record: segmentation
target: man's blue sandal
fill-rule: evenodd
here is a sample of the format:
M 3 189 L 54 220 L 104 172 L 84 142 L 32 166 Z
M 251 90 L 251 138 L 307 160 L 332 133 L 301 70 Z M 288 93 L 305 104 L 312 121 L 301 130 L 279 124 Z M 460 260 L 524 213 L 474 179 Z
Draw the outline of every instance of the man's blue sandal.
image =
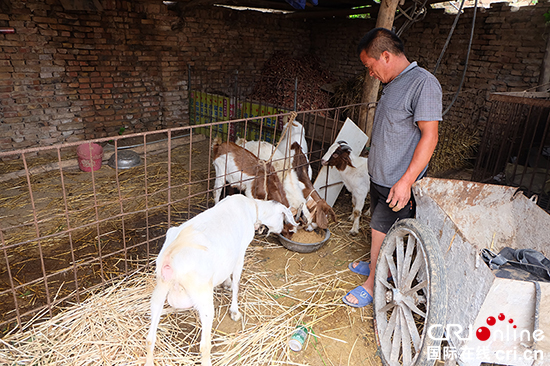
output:
M 353 266 L 353 262 L 348 263 L 348 268 L 353 272 L 361 275 L 368 276 L 370 273 L 370 262 L 363 261 L 359 261 L 358 265 L 354 267 Z
M 366 306 L 372 303 L 373 299 L 371 295 L 361 286 L 359 286 L 354 289 L 348 292 L 342 299 L 343 302 L 348 305 L 352 307 L 359 308 Z M 354 304 L 348 301 L 346 298 L 349 294 L 353 295 L 358 300 L 358 304 Z

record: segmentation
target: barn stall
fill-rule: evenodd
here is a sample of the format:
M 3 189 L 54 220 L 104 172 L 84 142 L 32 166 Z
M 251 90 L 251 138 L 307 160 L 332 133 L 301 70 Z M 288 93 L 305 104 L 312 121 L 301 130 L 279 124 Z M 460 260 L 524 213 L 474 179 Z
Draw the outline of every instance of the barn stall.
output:
M 100 25 L 119 42 L 115 46 L 127 55 L 139 57 L 135 74 L 121 68 L 115 74 L 125 75 L 124 83 L 130 83 L 144 99 L 131 101 L 150 109 L 160 103 L 168 113 L 170 105 L 186 105 L 180 97 L 188 92 L 190 106 L 199 101 L 199 125 L 134 134 L 121 129 L 116 137 L 111 127 L 107 138 L 88 140 L 104 147 L 101 170 L 90 172 L 79 171 L 76 150 L 82 142 L 43 148 L 15 149 L 2 155 L 2 206 L 0 238 L 6 266 L 2 268 L 2 344 L 0 348 L 1 361 L 52 364 L 82 363 L 129 364 L 142 362 L 145 335 L 148 325 L 148 294 L 152 288 L 152 262 L 161 245 L 167 228 L 211 207 L 212 171 L 209 152 L 212 137 L 219 133 L 231 139 L 238 134 L 271 138 L 259 127 L 279 122 L 245 115 L 257 107 L 276 108 L 266 101 L 245 104 L 238 122 L 212 123 L 213 112 L 200 111 L 201 100 L 214 111 L 214 99 L 219 107 L 230 93 L 208 84 L 204 90 L 190 84 L 187 92 L 173 76 L 175 86 L 158 82 L 151 70 L 160 74 L 183 62 L 166 51 L 166 40 L 177 38 L 162 23 L 161 36 L 152 41 L 151 26 L 140 34 L 139 23 L 152 24 L 152 20 L 138 10 L 140 5 L 125 4 L 131 17 L 116 17 L 107 25 Z M 345 270 L 346 263 L 368 254 L 367 229 L 360 238 L 348 236 L 349 195 L 336 203 L 338 223 L 329 227 L 333 235 L 327 247 L 312 255 L 297 255 L 284 250 L 275 239 L 258 237 L 249 250 L 240 301 L 247 316 L 238 327 L 226 320 L 229 298 L 222 289 L 216 293 L 217 317 L 214 361 L 219 364 L 287 363 L 306 364 L 339 364 L 377 364 L 369 310 L 351 311 L 340 304 L 340 297 L 361 279 Z M 465 160 L 472 162 L 486 116 L 486 89 L 476 89 L 473 81 L 461 94 L 450 114 L 458 116 L 451 125 L 444 122 L 433 166 L 436 170 L 460 169 Z M 156 356 L 167 363 L 191 363 L 197 360 L 199 331 L 194 311 L 163 317 Z M 315 169 L 321 152 L 335 135 L 325 118 L 343 121 L 344 111 L 308 111 L 297 116 L 308 125 L 311 141 L 316 143 L 311 158 Z M 448 32 L 444 19 L 441 26 L 414 26 L 403 35 L 408 39 L 412 56 L 430 65 L 435 55 L 426 55 L 415 39 L 428 40 L 430 47 L 438 50 L 444 41 L 437 31 Z M 525 85 L 505 73 L 508 68 L 478 63 L 468 80 L 485 78 L 502 90 L 516 89 Z M 310 336 L 307 349 L 296 355 L 286 348 L 287 337 L 300 322 L 310 325 L 316 336 Z M 328 38 L 332 54 L 341 40 L 328 37 L 338 33 L 355 45 L 354 35 L 331 28 L 336 24 L 323 21 L 311 27 L 319 36 L 317 47 Z M 136 150 L 142 159 L 139 167 L 125 170 L 108 167 L 108 159 L 115 151 Z M 210 38 L 211 34 L 195 24 L 201 17 L 188 8 L 178 14 L 185 32 Z M 454 50 L 448 67 L 439 78 L 446 83 L 445 90 L 454 89 L 457 59 L 462 59 L 462 47 Z M 132 127 L 158 128 L 163 124 L 144 114 Z M 36 6 L 36 23 L 51 33 L 56 21 L 44 22 L 37 17 L 51 16 Z M 33 82 L 48 86 L 61 78 L 47 79 L 49 71 L 54 77 L 58 71 L 54 66 Z M 484 182 L 498 177 L 502 164 L 488 167 Z M 68 84 L 67 95 L 77 89 L 83 99 L 89 91 L 74 82 Z M 64 27 L 77 17 L 67 9 L 58 22 Z M 526 86 L 533 86 L 532 68 L 522 66 Z M 207 48 L 194 64 L 211 62 L 212 51 Z M 105 66 L 91 59 L 83 50 L 81 56 L 89 68 Z M 129 35 L 140 35 L 150 47 L 136 47 Z M 99 79 L 106 90 L 112 72 L 106 68 Z M 344 70 L 339 76 L 354 73 L 359 64 L 339 65 Z M 502 13 L 505 18 L 513 15 L 493 6 L 484 17 Z M 151 84 L 162 85 L 166 99 L 159 98 Z M 356 37 L 374 24 L 366 21 L 356 29 Z M 345 47 L 336 61 L 356 56 Z M 244 76 L 241 72 L 220 84 L 231 85 Z M 159 60 L 170 56 L 169 67 L 156 69 Z M 62 65 L 60 48 L 53 53 L 57 69 Z M 284 113 L 293 109 L 293 103 L 271 113 Z M 16 117 L 4 116 L 3 122 L 15 124 Z M 147 9 L 152 17 L 161 12 L 153 6 Z M 94 122 L 99 122 L 103 108 L 97 108 Z M 85 21 L 96 21 L 96 14 L 92 10 Z M 123 22 L 130 31 L 121 32 L 116 28 Z M 29 74 L 15 66 L 16 77 Z M 446 92 L 445 106 L 455 94 Z M 241 25 L 254 22 L 235 17 Z M 500 147 L 506 156 L 507 138 Z M 281 26 L 270 20 L 264 27 Z M 296 89 L 287 86 L 285 92 L 291 95 Z M 511 45 L 499 34 L 506 49 Z M 74 28 L 75 33 L 92 31 Z M 150 44 L 164 44 L 160 50 Z M 117 86 L 112 92 L 123 94 Z M 216 63 L 206 71 L 219 68 Z M 45 114 L 57 114 L 53 108 Z M 522 32 L 512 35 L 520 39 Z M 113 13 L 114 6 L 105 8 Z
M 10 362 L 40 361 L 50 363 L 81 362 L 84 358 L 114 364 L 143 362 L 149 318 L 149 298 L 154 286 L 153 262 L 163 242 L 165 231 L 214 205 L 212 192 L 215 173 L 211 163 L 211 144 L 215 136 L 232 141 L 239 137 L 276 143 L 293 107 L 301 105 L 300 100 L 320 100 L 294 78 L 267 78 L 247 82 L 238 72 L 219 76 L 209 71 L 209 79 L 221 81 L 204 83 L 200 72 L 189 67 L 190 126 L 136 134 L 121 130 L 117 136 L 2 153 L 4 173 L 1 179 L 3 197 L 1 234 L 6 265 L 2 280 L 6 285 L 1 295 L 4 359 Z M 346 269 L 349 262 L 368 255 L 368 218 L 363 218 L 360 236 L 349 236 L 351 225 L 347 220 L 351 207 L 349 193 L 344 192 L 335 205 L 338 222 L 330 224 L 331 238 L 326 246 L 315 253 L 303 254 L 290 252 L 274 237 L 257 237 L 247 255 L 240 300 L 246 319 L 238 326 L 228 319 L 229 294 L 221 289 L 216 292 L 217 320 L 214 331 L 214 363 L 256 364 L 274 362 L 308 364 L 361 357 L 368 364 L 378 364 L 369 309 L 353 310 L 343 305 L 340 298 L 361 279 Z M 157 359 L 165 362 L 193 362 L 198 359 L 200 322 L 195 311 L 185 311 L 163 317 L 156 347 Z M 347 117 L 357 121 L 361 105 L 351 105 L 298 112 L 296 119 L 304 125 L 310 151 L 309 158 L 315 174 L 319 171 L 321 157 L 335 139 Z M 442 125 L 441 135 L 445 137 L 434 160 L 432 173 L 463 166 L 471 155 L 469 151 L 477 140 L 468 130 L 454 128 L 452 123 Z M 312 333 L 305 350 L 296 355 L 287 346 L 288 338 L 298 323 L 308 325 Z M 342 85 L 337 93 L 342 99 L 357 92 Z M 79 151 L 92 156 L 90 164 L 82 166 Z M 265 85 L 271 94 L 263 94 L 261 87 L 252 88 L 245 85 Z M 94 145 L 102 146 L 102 155 L 94 157 Z M 466 149 L 465 153 L 456 154 L 456 143 Z M 273 91 L 273 84 L 284 84 L 285 88 Z M 99 161 L 102 165 L 95 171 L 90 165 Z M 318 85 L 327 81 L 320 77 Z
M 0 358 L 8 363 L 31 362 L 54 364 L 96 362 L 110 364 L 141 364 L 145 359 L 145 338 L 149 325 L 149 298 L 155 283 L 153 262 L 161 247 L 168 227 L 178 225 L 213 205 L 213 181 L 216 175 L 211 163 L 211 146 L 215 136 L 230 141 L 242 135 L 278 141 L 282 131 L 282 124 L 292 113 L 287 113 L 219 121 L 207 104 L 198 110 L 198 124 L 179 128 L 98 139 L 3 153 L 2 195 L 2 249 L 6 266 L 1 275 L 5 288 L 0 295 L 3 337 Z M 346 219 L 351 209 L 349 193 L 343 192 L 334 207 L 339 221 L 330 224 L 331 240 L 317 252 L 304 254 L 287 251 L 275 237 L 257 236 L 247 253 L 239 304 L 244 315 L 243 323 L 233 323 L 228 317 L 230 293 L 219 288 L 215 294 L 216 315 L 213 343 L 214 364 L 237 364 L 342 362 L 342 358 L 362 357 L 366 364 L 378 364 L 371 309 L 353 310 L 342 304 L 341 297 L 361 278 L 347 270 L 347 263 L 368 255 L 368 218 L 363 218 L 360 236 L 348 235 L 351 225 Z M 196 311 L 188 310 L 162 316 L 155 357 L 162 364 L 195 362 L 199 356 L 200 323 Z M 346 118 L 356 119 L 361 105 L 298 112 L 296 119 L 304 125 L 315 177 L 320 168 L 320 158 L 335 139 Z M 294 354 L 286 344 L 297 324 L 305 324 L 312 334 L 304 351 Z M 444 142 L 461 140 L 443 123 L 441 133 L 443 137 L 434 166 L 449 164 L 453 148 Z M 94 145 L 102 146 L 102 153 L 87 160 L 77 153 L 90 153 Z
M 0 359 L 8 363 L 31 362 L 54 364 L 81 363 L 85 360 L 110 364 L 138 364 L 143 361 L 146 335 L 149 324 L 149 299 L 154 284 L 153 263 L 169 226 L 178 225 L 213 205 L 212 191 L 215 172 L 211 164 L 211 147 L 214 136 L 230 137 L 224 130 L 268 129 L 277 140 L 281 127 L 268 127 L 266 119 L 283 120 L 286 114 L 210 123 L 160 131 L 129 135 L 2 153 L 2 157 L 18 157 L 3 163 L 2 192 L 2 248 L 6 265 L 1 275 L 6 286 L 1 295 L 3 337 Z M 329 244 L 315 253 L 303 254 L 287 251 L 275 237 L 258 236 L 248 251 L 241 285 L 240 304 L 245 319 L 237 325 L 228 319 L 229 293 L 219 288 L 215 295 L 217 321 L 214 326 L 213 360 L 217 364 L 310 363 L 312 358 L 327 362 L 352 354 L 376 365 L 370 310 L 351 311 L 339 300 L 358 278 L 346 268 L 349 260 L 362 257 L 367 252 L 363 238 L 348 236 L 350 225 L 346 219 L 350 211 L 349 202 L 335 207 L 339 220 L 329 226 L 332 234 Z M 200 324 L 195 311 L 185 311 L 162 317 L 155 357 L 160 362 L 193 362 L 197 359 Z M 318 171 L 321 154 L 331 143 L 343 122 L 343 116 L 354 116 L 359 105 L 299 113 L 297 118 L 306 128 L 312 166 Z M 312 335 L 305 350 L 296 354 L 287 347 L 288 337 L 297 325 L 303 323 L 310 327 Z M 94 147 L 88 143 L 100 145 L 104 153 L 87 160 L 101 159 L 101 167 L 89 167 L 76 152 L 79 146 Z M 111 158 L 130 151 L 139 155 L 138 165 L 125 169 L 125 160 Z M 27 157 L 39 152 L 40 158 Z
M 6 268 L 1 274 L 5 289 L 1 293 L 3 345 L 0 355 L 5 362 L 79 363 L 89 360 L 111 364 L 140 364 L 144 361 L 145 339 L 149 324 L 149 297 L 154 285 L 153 262 L 163 242 L 167 228 L 179 224 L 212 206 L 213 171 L 210 147 L 215 136 L 232 141 L 239 137 L 277 142 L 291 107 L 275 107 L 267 102 L 210 92 L 200 86 L 190 92 L 190 119 L 195 125 L 132 135 L 120 130 L 119 136 L 1 153 L 2 162 L 2 247 Z M 228 320 L 229 294 L 221 289 L 216 291 L 217 320 L 215 324 L 213 360 L 216 364 L 285 363 L 307 364 L 362 357 L 369 364 L 378 364 L 371 322 L 372 309 L 352 310 L 341 304 L 341 296 L 360 279 L 346 270 L 346 264 L 368 254 L 368 219 L 364 221 L 360 238 L 348 235 L 349 196 L 345 191 L 335 207 L 339 222 L 330 225 L 332 236 L 327 246 L 317 252 L 305 255 L 287 251 L 275 237 L 257 237 L 247 254 L 240 301 L 245 317 L 241 325 Z M 167 314 L 162 318 L 156 352 L 158 362 L 195 362 L 199 356 L 200 322 L 194 310 Z M 334 140 L 346 118 L 358 119 L 360 104 L 299 112 L 296 119 L 305 126 L 312 167 L 318 172 L 322 155 Z M 440 133 L 440 142 L 429 174 L 434 176 L 467 163 L 480 139 L 473 131 L 479 127 L 459 128 L 444 121 Z M 306 324 L 312 334 L 304 351 L 294 354 L 287 346 L 288 338 L 298 324 Z M 102 146 L 101 156 L 92 156 L 91 163 L 102 164 L 96 171 L 77 153 L 89 154 L 94 145 Z M 543 120 L 531 123 L 515 122 L 516 136 L 533 124 L 544 126 Z M 124 156 L 137 156 L 136 166 L 128 167 Z

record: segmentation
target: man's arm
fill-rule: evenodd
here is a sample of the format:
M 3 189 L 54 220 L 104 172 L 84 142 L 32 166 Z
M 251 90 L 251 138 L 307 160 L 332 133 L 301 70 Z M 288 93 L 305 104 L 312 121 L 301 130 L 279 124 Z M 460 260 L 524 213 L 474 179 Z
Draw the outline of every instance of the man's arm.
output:
M 410 164 L 405 173 L 397 183 L 391 188 L 387 202 L 394 211 L 398 211 L 407 205 L 410 200 L 411 188 L 416 179 L 426 166 L 430 160 L 438 141 L 438 121 L 418 121 L 417 124 L 421 132 L 421 137 L 415 150 Z

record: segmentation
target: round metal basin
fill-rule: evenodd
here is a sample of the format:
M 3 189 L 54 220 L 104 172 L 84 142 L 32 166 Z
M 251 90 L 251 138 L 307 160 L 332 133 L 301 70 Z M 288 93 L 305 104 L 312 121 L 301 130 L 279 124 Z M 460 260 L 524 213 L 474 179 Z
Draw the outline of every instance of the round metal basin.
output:
M 115 168 L 118 161 L 118 169 L 128 169 L 137 166 L 141 164 L 141 159 L 139 155 L 135 152 L 131 150 L 122 150 L 117 153 L 113 153 L 111 157 L 109 158 L 108 163 L 109 167 Z
M 329 229 L 324 230 L 320 229 L 316 229 L 316 231 L 320 230 L 325 232 L 324 239 L 319 242 L 313 243 L 303 243 L 294 241 L 286 238 L 280 234 L 278 235 L 280 243 L 286 248 L 292 251 L 295 251 L 301 253 L 310 253 L 315 251 L 322 247 L 330 238 L 331 234 Z

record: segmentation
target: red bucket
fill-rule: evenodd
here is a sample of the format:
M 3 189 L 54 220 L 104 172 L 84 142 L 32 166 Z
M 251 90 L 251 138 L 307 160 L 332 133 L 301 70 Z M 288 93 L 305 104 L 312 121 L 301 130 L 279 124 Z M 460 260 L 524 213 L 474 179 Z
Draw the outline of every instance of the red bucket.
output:
M 100 145 L 93 143 L 86 143 L 78 146 L 77 151 L 79 166 L 82 171 L 86 172 L 95 171 L 101 168 L 102 161 L 103 155 L 103 149 Z

